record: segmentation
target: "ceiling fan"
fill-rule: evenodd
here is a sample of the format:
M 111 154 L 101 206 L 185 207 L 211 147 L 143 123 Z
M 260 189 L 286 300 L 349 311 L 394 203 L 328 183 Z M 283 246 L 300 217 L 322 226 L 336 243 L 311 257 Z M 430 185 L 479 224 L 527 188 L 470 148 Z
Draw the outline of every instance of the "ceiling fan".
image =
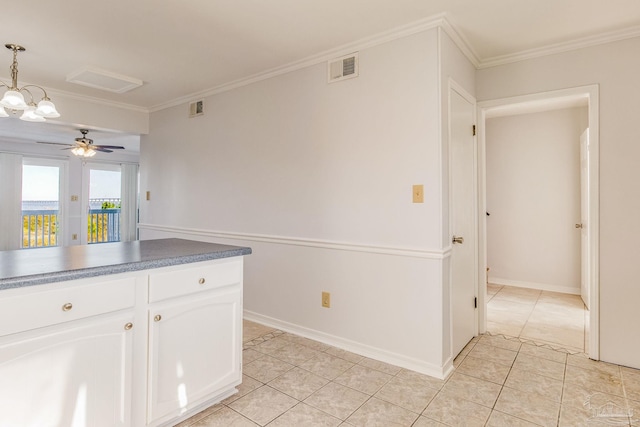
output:
M 82 133 L 82 137 L 75 138 L 75 145 L 57 143 L 36 141 L 39 143 L 55 145 L 63 145 L 68 147 L 61 150 L 71 150 L 73 154 L 77 156 L 90 157 L 94 156 L 98 151 L 107 153 L 111 153 L 116 149 L 124 149 L 124 146 L 104 145 L 94 145 L 93 140 L 87 137 L 89 130 L 85 129 L 78 129 Z

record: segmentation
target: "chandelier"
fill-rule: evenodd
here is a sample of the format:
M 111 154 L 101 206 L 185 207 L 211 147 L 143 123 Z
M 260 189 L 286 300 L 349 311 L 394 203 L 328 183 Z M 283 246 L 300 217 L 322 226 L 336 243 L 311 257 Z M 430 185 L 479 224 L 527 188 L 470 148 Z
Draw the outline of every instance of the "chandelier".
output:
M 5 47 L 13 52 L 13 61 L 10 68 L 11 72 L 11 86 L 0 81 L 0 86 L 5 86 L 7 90 L 0 101 L 0 117 L 10 117 L 6 110 L 11 110 L 14 114 L 19 111 L 24 111 L 20 118 L 22 120 L 34 122 L 43 122 L 47 118 L 56 118 L 61 116 L 56 109 L 55 105 L 50 100 L 44 88 L 36 85 L 25 85 L 19 88 L 17 83 L 18 75 L 18 67 L 17 56 L 18 52 L 22 52 L 26 49 L 20 45 L 12 44 L 5 44 Z M 29 88 L 36 88 L 41 90 L 44 95 L 36 105 L 33 95 Z M 23 93 L 28 95 L 28 103 L 25 99 Z

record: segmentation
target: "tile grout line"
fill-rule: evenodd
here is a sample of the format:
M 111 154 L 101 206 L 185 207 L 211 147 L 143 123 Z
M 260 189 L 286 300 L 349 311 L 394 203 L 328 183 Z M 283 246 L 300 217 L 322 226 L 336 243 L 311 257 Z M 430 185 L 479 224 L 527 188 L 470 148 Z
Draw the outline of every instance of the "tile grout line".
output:
M 559 411 L 557 417 L 557 421 L 556 425 L 560 427 L 560 422 L 563 409 L 563 405 L 565 389 L 567 373 L 568 359 L 568 353 L 565 357 L 562 382 L 562 389 L 560 395 L 560 404 Z
M 347 419 L 343 420 L 336 416 L 328 413 L 319 408 L 312 406 L 310 406 L 330 416 L 340 420 L 342 423 L 346 423 L 348 418 L 351 416 L 374 397 L 376 393 L 392 380 L 392 379 L 397 377 L 400 372 L 403 372 L 401 367 L 394 375 L 388 374 L 391 377 L 372 394 L 367 393 L 361 390 L 356 389 L 346 384 L 342 384 L 335 381 L 338 377 L 354 367 L 354 366 L 358 366 L 382 373 L 387 374 L 386 372 L 373 368 L 366 366 L 360 363 L 368 358 L 362 357 L 358 362 L 352 362 L 339 356 L 333 355 L 326 352 L 332 347 L 329 347 L 323 350 L 318 350 L 317 349 L 318 353 L 323 353 L 328 355 L 354 364 L 352 366 L 333 379 L 323 378 L 328 380 L 328 383 L 321 387 L 316 392 L 329 385 L 333 383 L 333 384 L 349 388 L 350 389 L 364 394 L 368 396 L 366 400 L 359 406 L 350 413 L 347 417 Z M 263 385 L 255 389 L 261 388 L 263 386 L 267 386 L 296 400 L 297 404 L 294 407 L 301 403 L 306 404 L 304 400 L 300 400 L 293 396 L 291 396 L 285 392 L 281 391 L 270 386 L 269 383 L 270 382 L 264 383 L 252 377 L 250 377 L 259 382 Z M 271 335 L 276 334 L 276 336 L 272 336 L 265 340 L 261 339 L 265 336 L 258 337 L 251 341 L 259 340 L 258 345 L 269 340 L 275 338 L 284 334 L 284 332 L 278 330 L 264 335 Z M 399 407 L 405 409 L 414 414 L 418 414 L 418 419 L 421 415 L 421 413 L 416 413 L 413 411 L 391 402 L 387 402 L 386 400 L 380 399 L 382 401 Z M 312 374 L 317 375 L 310 371 L 298 365 L 293 365 L 293 368 L 288 371 L 297 368 L 304 370 Z M 284 412 L 269 422 L 270 423 L 287 413 L 290 409 Z M 269 354 L 263 353 L 260 350 L 256 350 L 264 356 L 274 357 Z M 252 390 L 251 392 L 247 393 L 247 395 L 252 392 L 256 390 Z M 312 348 L 310 347 L 305 345 L 305 347 Z
M 537 296 L 532 308 L 531 311 L 527 317 L 527 319 L 524 324 L 521 330 L 520 331 L 518 338 L 520 338 L 533 314 L 540 298 L 542 294 L 542 291 L 540 291 Z
M 500 386 L 500 390 L 492 407 L 491 406 L 491 411 L 487 420 L 485 423 L 485 427 L 487 425 L 492 416 L 494 411 L 497 411 L 495 407 L 496 407 L 498 401 L 504 390 L 507 381 L 515 363 L 515 361 L 520 353 L 521 348 L 523 343 L 521 343 L 516 354 L 516 356 L 509 367 L 509 370 L 504 380 Z M 521 419 L 521 418 L 513 416 L 516 418 Z M 509 414 L 507 415 L 514 416 Z

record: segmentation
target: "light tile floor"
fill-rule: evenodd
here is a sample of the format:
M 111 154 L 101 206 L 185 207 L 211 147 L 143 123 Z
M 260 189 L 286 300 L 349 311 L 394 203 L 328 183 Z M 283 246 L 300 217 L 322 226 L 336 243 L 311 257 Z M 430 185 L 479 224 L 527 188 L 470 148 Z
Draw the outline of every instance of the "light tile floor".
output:
M 487 289 L 487 331 L 493 335 L 497 334 L 519 338 L 524 342 L 529 341 L 555 349 L 561 349 L 571 353 L 583 353 L 588 349 L 588 336 L 589 314 L 584 305 L 580 296 L 538 290 L 488 284 Z
M 474 338 L 454 361 L 456 371 L 445 381 L 373 360 L 304 338 L 245 321 L 244 370 L 243 381 L 237 394 L 181 423 L 180 427 L 254 426 L 287 427 L 328 426 L 362 426 L 371 427 L 412 426 L 417 427 L 440 426 L 640 426 L 640 371 L 606 363 L 590 361 L 584 354 L 570 354 L 495 335 L 485 335 Z

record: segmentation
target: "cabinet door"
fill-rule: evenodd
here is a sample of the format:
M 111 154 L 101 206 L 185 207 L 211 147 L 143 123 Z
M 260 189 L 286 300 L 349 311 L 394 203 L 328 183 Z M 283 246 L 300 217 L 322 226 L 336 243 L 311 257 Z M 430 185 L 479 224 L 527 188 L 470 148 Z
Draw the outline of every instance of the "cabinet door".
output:
M 241 290 L 237 288 L 231 290 L 217 291 L 155 306 L 149 313 L 150 331 L 149 377 L 149 421 L 172 418 L 231 389 L 241 381 L 241 322 Z
M 97 427 L 130 426 L 132 342 L 132 331 L 125 326 L 134 318 L 131 314 L 112 316 L 103 316 L 89 320 L 81 320 L 54 327 L 40 329 L 0 338 L 0 427 Z

